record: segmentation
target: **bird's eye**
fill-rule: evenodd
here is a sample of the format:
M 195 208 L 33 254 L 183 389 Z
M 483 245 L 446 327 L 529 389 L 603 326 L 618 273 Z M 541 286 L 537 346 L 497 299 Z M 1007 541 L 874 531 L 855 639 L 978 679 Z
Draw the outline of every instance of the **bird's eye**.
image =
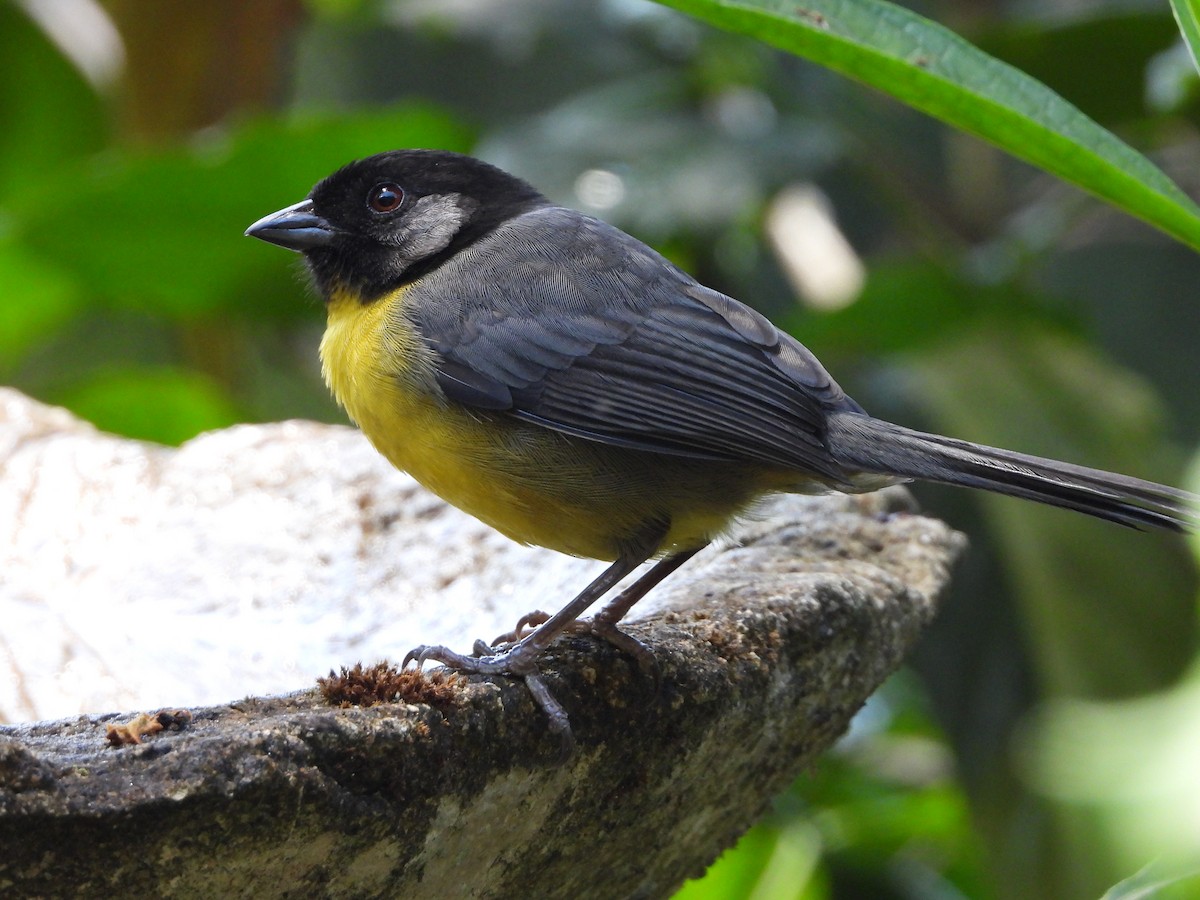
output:
M 400 207 L 404 198 L 404 190 L 398 185 L 391 182 L 377 184 L 371 188 L 367 196 L 367 204 L 370 209 L 378 213 L 391 213 Z

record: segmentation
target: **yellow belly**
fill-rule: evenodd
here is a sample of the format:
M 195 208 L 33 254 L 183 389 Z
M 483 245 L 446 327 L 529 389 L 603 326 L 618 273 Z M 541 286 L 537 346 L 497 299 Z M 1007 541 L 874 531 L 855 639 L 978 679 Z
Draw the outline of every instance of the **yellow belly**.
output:
M 745 469 L 613 448 L 503 416 L 468 409 L 445 399 L 434 381 L 434 356 L 405 323 L 402 313 L 405 289 L 367 305 L 336 294 L 328 304 L 328 326 L 321 343 L 322 370 L 332 393 L 380 453 L 438 495 L 519 542 L 543 546 L 578 556 L 612 560 L 623 544 L 653 521 L 670 521 L 671 527 L 659 550 L 703 545 L 726 526 L 728 520 L 757 494 Z

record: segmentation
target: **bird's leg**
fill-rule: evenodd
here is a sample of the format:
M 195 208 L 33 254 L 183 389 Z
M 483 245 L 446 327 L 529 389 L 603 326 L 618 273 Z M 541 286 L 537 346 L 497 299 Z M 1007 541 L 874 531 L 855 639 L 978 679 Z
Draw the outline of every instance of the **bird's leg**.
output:
M 659 675 L 657 663 L 651 651 L 644 644 L 625 632 L 619 630 L 616 625 L 639 600 L 697 553 L 702 547 L 678 552 L 659 561 L 652 568 L 605 606 L 588 622 L 579 623 L 584 631 L 606 641 L 636 660 L 643 674 L 657 683 Z
M 511 637 L 516 638 L 512 645 L 499 650 L 476 640 L 473 656 L 465 656 L 442 646 L 422 646 L 415 648 L 405 656 L 402 667 L 414 660 L 419 668 L 425 661 L 433 660 L 464 673 L 515 676 L 524 679 L 535 700 L 549 718 L 552 727 L 563 739 L 564 753 L 569 753 L 574 741 L 565 711 L 548 690 L 537 667 L 537 658 L 560 635 L 568 630 L 582 631 L 603 638 L 636 658 L 640 667 L 656 678 L 657 672 L 651 653 L 642 643 L 618 630 L 616 624 L 638 600 L 691 557 L 697 550 L 683 551 L 661 560 L 602 610 L 592 623 L 577 623 L 579 616 L 652 555 L 667 530 L 666 524 L 648 530 L 642 539 L 628 545 L 618 558 L 557 614 L 550 616 L 539 612 L 523 617 Z M 529 634 L 521 634 L 531 623 L 538 626 Z
M 428 660 L 435 660 L 459 671 L 477 674 L 508 675 L 524 676 L 532 671 L 536 671 L 536 659 L 551 643 L 594 603 L 610 590 L 623 578 L 645 560 L 640 554 L 627 554 L 618 558 L 558 613 L 548 617 L 534 630 L 509 647 L 497 651 L 482 642 L 476 642 L 475 649 L 484 653 L 474 656 L 465 656 L 440 646 L 421 646 L 407 653 L 403 665 L 415 660 L 419 665 Z
M 599 634 L 597 628 L 612 628 L 627 614 L 629 610 L 651 590 L 695 555 L 702 547 L 680 551 L 661 560 L 640 578 L 622 592 L 612 601 L 604 606 L 591 620 L 592 633 Z
M 626 615 L 630 608 L 663 580 L 696 554 L 700 548 L 677 553 L 664 559 L 607 605 L 590 620 L 577 620 L 569 624 L 564 630 L 570 633 L 591 635 L 605 640 L 635 656 L 644 651 L 642 645 L 615 628 L 616 623 Z M 496 637 L 489 645 L 482 641 L 476 641 L 476 656 L 492 652 L 492 648 L 504 644 L 516 643 L 552 617 L 542 610 L 535 610 L 522 616 L 512 630 Z M 627 642 L 633 642 L 637 647 L 631 647 Z
M 536 663 L 538 657 L 552 641 L 573 623 L 589 607 L 644 561 L 652 551 L 652 547 L 643 553 L 630 553 L 621 556 L 560 611 L 543 622 L 532 632 L 511 646 L 497 652 L 480 641 L 475 644 L 476 656 L 463 656 L 443 646 L 420 646 L 409 652 L 402 661 L 402 668 L 414 660 L 419 667 L 428 660 L 434 660 L 458 671 L 467 673 L 516 676 L 524 680 L 534 699 L 549 719 L 551 729 L 559 735 L 562 742 L 562 758 L 568 758 L 573 751 L 574 741 L 566 711 L 550 692 L 541 676 Z

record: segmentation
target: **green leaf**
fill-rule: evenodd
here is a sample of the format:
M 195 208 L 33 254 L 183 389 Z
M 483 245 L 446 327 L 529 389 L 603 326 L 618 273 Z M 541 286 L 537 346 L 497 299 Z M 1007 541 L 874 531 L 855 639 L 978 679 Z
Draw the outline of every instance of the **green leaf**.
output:
M 54 398 L 104 431 L 167 444 L 178 444 L 203 431 L 231 426 L 242 420 L 239 413 L 219 386 L 200 373 L 169 367 L 124 366 L 106 371 L 74 389 Z
M 1171 7 L 1181 33 L 1188 48 L 1194 64 L 1200 69 L 1200 2 L 1196 0 L 1171 0 Z
M 811 0 L 802 4 L 786 0 L 658 0 L 663 3 L 728 30 L 744 34 L 806 58 L 883 91 L 912 106 L 995 145 L 1102 198 L 1152 224 L 1194 248 L 1200 249 L 1200 209 L 1164 174 L 1147 159 L 1040 82 L 990 56 L 946 28 L 883 0 Z
M 741 838 L 736 845 L 725 852 L 700 879 L 689 881 L 673 896 L 673 900 L 734 900 L 751 896 L 757 900 L 804 900 L 825 895 L 815 871 L 821 852 L 820 837 L 815 828 L 802 817 L 796 817 L 780 827 L 762 822 Z
M 1194 898 L 1200 895 L 1200 869 L 1194 864 L 1185 869 L 1177 866 L 1173 868 L 1160 859 L 1156 859 L 1131 876 L 1115 885 L 1102 896 L 1101 900 L 1165 900 Z
M 56 267 L 31 258 L 11 241 L 0 239 L 0 284 L 4 285 L 5 295 L 10 298 L 0 319 L 0 377 L 4 376 L 39 342 L 63 326 L 82 305 L 81 293 L 77 285 Z
M 1168 9 L 1157 5 L 1140 5 L 1101 3 L 1074 6 L 1068 13 L 1045 17 L 1031 10 L 1029 15 L 979 20 L 972 36 L 978 47 L 1040 81 L 1063 96 L 1106 127 L 1145 120 L 1149 92 L 1155 60 L 1179 33 Z M 1096 60 L 1103 60 L 1104 78 L 1096 77 Z
M 20 9 L 17 4 L 0 3 L 0 57 L 3 61 L 3 76 L 0 80 L 0 122 L 4 123 L 0 137 L 0 197 L 4 197 L 37 173 L 53 176 L 62 164 L 94 152 L 102 146 L 107 132 L 103 104 L 85 80 Z M 59 180 L 59 190 L 76 187 Z

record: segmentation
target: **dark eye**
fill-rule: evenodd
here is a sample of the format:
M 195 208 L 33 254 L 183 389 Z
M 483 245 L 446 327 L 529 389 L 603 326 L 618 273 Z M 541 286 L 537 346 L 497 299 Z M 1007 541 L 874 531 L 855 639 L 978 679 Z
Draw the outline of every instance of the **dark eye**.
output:
M 404 198 L 403 188 L 394 183 L 388 182 L 375 185 L 367 194 L 367 205 L 374 211 L 378 213 L 391 213 L 400 207 Z

